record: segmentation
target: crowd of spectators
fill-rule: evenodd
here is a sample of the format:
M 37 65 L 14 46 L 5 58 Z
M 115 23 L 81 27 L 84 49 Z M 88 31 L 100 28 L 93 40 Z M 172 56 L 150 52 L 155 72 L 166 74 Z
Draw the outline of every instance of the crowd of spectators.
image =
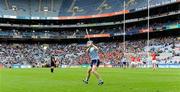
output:
M 61 64 L 66 65 L 78 65 L 91 63 L 87 53 L 85 53 L 86 46 L 83 44 L 74 43 L 72 44 L 42 44 L 12 43 L 1 43 L 0 46 L 0 62 L 5 65 L 7 66 L 11 66 L 13 64 L 29 65 L 38 66 L 46 65 L 50 63 L 50 58 L 51 56 L 55 56 L 58 62 L 59 61 Z M 180 42 L 178 38 L 170 37 L 166 37 L 162 38 L 158 38 L 150 39 L 149 42 L 149 46 L 147 46 L 148 41 L 144 39 L 144 40 L 129 41 L 123 42 L 106 42 L 96 43 L 97 46 L 102 50 L 106 57 L 105 59 L 101 58 L 102 56 L 102 51 L 99 55 L 101 59 L 101 61 L 107 64 L 117 64 L 121 61 L 122 57 L 126 57 L 127 62 L 130 62 L 130 58 L 129 60 L 130 55 L 139 56 L 140 56 L 142 61 L 151 62 L 148 60 L 148 56 L 147 53 L 154 51 L 157 53 L 158 57 L 157 59 L 158 63 L 165 64 L 169 64 L 171 63 L 176 64 L 180 63 L 180 58 L 179 60 L 180 54 Z

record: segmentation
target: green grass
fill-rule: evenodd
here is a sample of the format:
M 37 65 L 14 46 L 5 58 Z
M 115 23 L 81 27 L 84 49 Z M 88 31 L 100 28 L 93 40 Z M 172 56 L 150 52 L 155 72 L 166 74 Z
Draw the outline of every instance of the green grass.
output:
M 85 78 L 87 69 L 85 68 L 64 69 L 56 68 L 55 73 L 51 74 L 49 69 L 6 69 L 0 70 L 0 92 L 180 92 L 180 69 L 159 69 L 156 71 L 152 71 L 152 69 L 126 69 L 126 70 L 118 68 L 101 68 L 98 70 L 102 76 L 104 80 L 105 84 L 101 86 L 97 86 L 97 81 L 94 75 L 92 76 L 88 85 L 83 84 L 82 79 L 84 79 Z

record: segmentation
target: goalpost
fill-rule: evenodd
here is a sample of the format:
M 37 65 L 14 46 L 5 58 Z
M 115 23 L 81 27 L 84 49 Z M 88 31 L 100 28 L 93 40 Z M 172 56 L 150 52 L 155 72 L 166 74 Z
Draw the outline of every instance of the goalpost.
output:
M 150 45 L 150 0 L 147 0 L 147 25 L 146 23 L 147 27 L 146 35 L 147 33 L 146 38 L 147 38 L 146 43 L 146 49 L 144 55 L 146 52 L 147 57 L 145 58 L 146 60 L 147 61 L 150 59 L 150 51 L 149 53 L 150 49 L 149 47 Z M 127 13 L 123 12 L 123 52 L 126 53 L 127 52 L 126 49 L 127 49 L 126 44 L 127 46 L 126 41 L 126 34 L 127 36 L 126 31 L 126 14 Z M 124 1 L 123 4 L 123 11 L 127 10 L 126 9 L 126 0 L 122 0 Z M 147 63 L 149 62 L 145 62 Z M 128 55 L 129 57 L 129 54 Z
M 147 4 L 148 2 L 147 7 L 148 11 L 147 22 L 148 29 L 147 36 L 147 59 L 149 62 L 150 56 L 150 51 L 149 53 L 150 49 L 149 47 L 150 43 L 150 36 L 149 32 L 150 28 L 150 8 L 149 1 L 151 0 L 147 0 Z
M 126 26 L 125 28 L 126 24 L 124 23 L 126 23 L 125 19 L 126 21 L 126 16 L 125 12 L 126 8 L 126 4 L 125 0 L 124 1 L 124 6 L 123 4 L 124 9 L 122 10 L 124 10 L 123 15 L 123 49 L 125 53 L 126 51 Z

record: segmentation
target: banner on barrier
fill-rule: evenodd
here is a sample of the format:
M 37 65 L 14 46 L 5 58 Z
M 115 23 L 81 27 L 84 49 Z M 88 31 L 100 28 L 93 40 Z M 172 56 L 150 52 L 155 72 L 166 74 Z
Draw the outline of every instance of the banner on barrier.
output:
M 63 20 L 76 19 L 86 19 L 93 18 L 106 17 L 114 16 L 124 14 L 125 12 L 125 14 L 129 13 L 129 10 L 123 10 L 119 11 L 111 13 L 99 14 L 95 15 L 83 16 L 61 16 L 60 15 L 59 20 Z
M 158 64 L 158 67 L 161 68 L 180 68 L 180 64 Z
M 14 64 L 13 63 L 12 68 L 20 68 L 22 66 L 19 64 Z
M 86 68 L 91 66 L 88 64 L 82 64 L 81 67 Z
M 153 32 L 153 29 L 151 28 L 148 29 L 147 27 L 147 29 L 143 28 L 140 30 L 139 29 L 139 33 L 144 33 L 149 32 Z
M 84 39 L 85 38 L 93 38 L 106 37 L 110 37 L 110 34 L 94 34 L 90 35 L 85 35 Z
M 32 66 L 30 65 L 21 65 L 20 68 L 32 68 Z

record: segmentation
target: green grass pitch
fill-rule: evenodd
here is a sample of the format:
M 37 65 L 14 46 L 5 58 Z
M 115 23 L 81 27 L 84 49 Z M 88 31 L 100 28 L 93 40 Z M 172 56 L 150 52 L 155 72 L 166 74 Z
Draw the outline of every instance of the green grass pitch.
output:
M 91 78 L 89 84 L 83 84 L 82 80 L 85 78 L 86 74 L 87 68 L 74 68 L 68 69 L 56 68 L 54 74 L 50 73 L 50 69 L 40 68 L 34 69 L 6 69 L 0 70 L 0 92 L 180 92 L 180 69 L 159 69 L 155 71 L 152 71 L 152 69 L 130 69 L 110 68 L 100 68 L 98 71 L 101 75 L 104 80 L 105 84 L 101 86 L 97 85 L 97 81 L 94 75 L 93 74 Z

